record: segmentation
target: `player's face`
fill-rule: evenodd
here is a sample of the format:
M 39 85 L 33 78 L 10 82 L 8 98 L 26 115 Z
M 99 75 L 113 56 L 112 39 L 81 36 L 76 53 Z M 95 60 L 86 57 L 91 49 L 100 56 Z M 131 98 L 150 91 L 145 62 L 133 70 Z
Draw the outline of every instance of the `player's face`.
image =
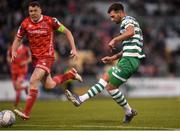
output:
M 40 19 L 41 15 L 41 8 L 37 6 L 34 7 L 30 6 L 29 7 L 29 15 L 32 20 L 36 22 L 37 21 Z
M 121 13 L 119 12 L 111 11 L 109 14 L 109 15 L 111 19 L 111 21 L 116 22 L 114 23 L 119 24 L 121 21 Z

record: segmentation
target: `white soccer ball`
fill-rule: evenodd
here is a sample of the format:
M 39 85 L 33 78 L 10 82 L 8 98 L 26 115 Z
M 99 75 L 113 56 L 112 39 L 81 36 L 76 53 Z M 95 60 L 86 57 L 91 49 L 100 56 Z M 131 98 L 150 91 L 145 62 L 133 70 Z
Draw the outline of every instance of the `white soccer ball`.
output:
M 11 110 L 4 110 L 0 112 L 0 127 L 9 127 L 13 125 L 14 124 L 16 120 L 15 115 Z

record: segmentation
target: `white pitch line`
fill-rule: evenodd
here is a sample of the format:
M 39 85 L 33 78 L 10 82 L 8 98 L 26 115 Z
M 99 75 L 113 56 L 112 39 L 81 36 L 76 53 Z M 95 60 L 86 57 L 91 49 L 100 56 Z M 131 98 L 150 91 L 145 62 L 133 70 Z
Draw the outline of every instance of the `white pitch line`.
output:
M 97 125 L 70 125 L 72 126 L 66 125 L 34 125 L 30 124 L 32 125 L 14 125 L 14 127 L 63 127 L 61 128 L 65 127 L 69 127 L 68 128 L 72 127 L 73 129 L 73 127 L 78 128 L 94 128 L 92 127 L 97 128 L 118 128 L 116 129 L 120 128 L 124 128 L 128 129 L 132 128 L 137 129 L 150 129 L 165 130 L 177 130 L 177 128 L 172 128 L 158 127 L 144 127 L 130 126 L 111 126 Z

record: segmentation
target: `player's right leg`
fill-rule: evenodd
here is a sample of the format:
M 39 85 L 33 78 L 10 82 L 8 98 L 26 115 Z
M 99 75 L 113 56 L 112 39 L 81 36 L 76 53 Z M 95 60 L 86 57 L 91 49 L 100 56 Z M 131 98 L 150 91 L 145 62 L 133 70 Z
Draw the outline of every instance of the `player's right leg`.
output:
M 33 106 L 37 98 L 38 92 L 38 87 L 40 82 L 44 75 L 45 75 L 46 71 L 40 68 L 35 68 L 35 69 L 30 79 L 30 88 L 28 96 L 27 96 L 25 108 L 22 112 L 20 110 L 16 109 L 15 108 L 14 112 L 23 119 L 26 120 L 30 118 L 30 114 Z
M 99 82 L 92 86 L 87 92 L 88 93 L 82 94 L 84 95 L 79 96 L 75 94 L 72 94 L 70 91 L 66 90 L 66 93 L 65 93 L 68 99 L 69 100 L 76 106 L 78 107 L 79 106 L 84 102 L 89 99 L 95 96 L 103 91 L 107 84 L 108 79 L 108 75 L 106 74 L 104 74 L 103 77 L 103 79 L 100 79 Z

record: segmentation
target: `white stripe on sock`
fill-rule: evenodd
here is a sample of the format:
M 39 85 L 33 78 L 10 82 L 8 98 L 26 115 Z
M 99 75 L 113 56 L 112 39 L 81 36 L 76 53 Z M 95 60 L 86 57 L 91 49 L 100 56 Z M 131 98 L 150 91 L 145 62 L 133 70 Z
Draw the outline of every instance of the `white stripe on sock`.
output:
M 120 92 L 116 95 L 112 97 L 115 99 L 116 99 L 121 96 L 122 93 Z
M 107 84 L 107 83 L 104 79 L 100 79 L 98 83 L 102 84 L 105 88 Z
M 109 93 L 112 95 L 116 94 L 119 90 L 120 89 L 112 89 L 114 90 L 109 90 Z
M 96 95 L 98 92 L 96 88 L 96 87 L 93 86 L 91 89 L 95 92 Z
M 116 100 L 118 102 L 122 101 L 124 98 L 124 94 L 123 96 Z
M 92 98 L 94 96 L 91 90 L 88 91 L 90 94 Z
M 96 84 L 96 85 L 100 90 L 101 91 L 104 89 L 98 84 Z

